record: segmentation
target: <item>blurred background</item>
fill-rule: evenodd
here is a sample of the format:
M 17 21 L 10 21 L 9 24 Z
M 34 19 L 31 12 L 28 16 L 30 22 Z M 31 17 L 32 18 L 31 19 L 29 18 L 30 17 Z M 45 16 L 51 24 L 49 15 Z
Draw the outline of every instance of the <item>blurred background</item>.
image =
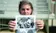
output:
M 47 33 L 54 33 L 55 32 L 56 33 L 55 31 L 56 29 L 56 0 L 27 0 L 25 1 L 29 1 L 33 4 L 34 10 L 33 14 L 37 16 L 37 19 L 43 19 L 45 24 L 45 25 L 44 29 L 39 31 L 38 33 L 42 33 L 40 32 Z M 18 8 L 19 2 L 22 0 L 0 0 L 0 32 L 3 33 L 1 32 L 5 33 L 3 32 L 9 32 L 8 22 L 11 20 L 15 20 L 15 16 L 18 15 L 19 15 Z M 10 33 L 11 33 L 11 32 L 10 31 Z

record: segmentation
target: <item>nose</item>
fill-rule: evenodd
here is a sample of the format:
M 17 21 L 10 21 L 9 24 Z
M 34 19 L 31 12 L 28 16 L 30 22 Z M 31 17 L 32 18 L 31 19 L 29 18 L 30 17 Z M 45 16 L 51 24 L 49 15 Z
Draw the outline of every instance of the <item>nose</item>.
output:
M 27 11 L 25 8 L 24 12 L 26 13 Z

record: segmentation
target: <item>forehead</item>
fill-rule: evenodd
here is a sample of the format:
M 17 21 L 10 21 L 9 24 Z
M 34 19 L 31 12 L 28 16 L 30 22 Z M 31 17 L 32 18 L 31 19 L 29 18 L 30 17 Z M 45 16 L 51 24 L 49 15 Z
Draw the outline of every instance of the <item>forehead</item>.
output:
M 28 4 L 25 4 L 20 7 L 22 8 L 30 8 L 32 7 Z

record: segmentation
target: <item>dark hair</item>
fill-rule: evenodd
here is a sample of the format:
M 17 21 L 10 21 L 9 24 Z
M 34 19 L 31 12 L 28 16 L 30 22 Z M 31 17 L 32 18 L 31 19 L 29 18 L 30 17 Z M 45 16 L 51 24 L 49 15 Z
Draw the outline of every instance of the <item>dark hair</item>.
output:
M 20 11 L 20 10 L 22 6 L 22 5 L 29 4 L 32 10 L 33 13 L 33 8 L 32 4 L 28 1 L 20 1 L 19 8 L 19 13 Z M 31 12 L 31 14 L 32 14 L 32 13 Z

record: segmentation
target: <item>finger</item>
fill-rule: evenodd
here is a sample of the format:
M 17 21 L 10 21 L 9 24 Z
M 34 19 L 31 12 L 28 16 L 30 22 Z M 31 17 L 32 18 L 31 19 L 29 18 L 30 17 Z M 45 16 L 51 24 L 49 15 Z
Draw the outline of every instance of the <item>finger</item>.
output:
M 10 25 L 9 26 L 10 28 L 14 28 L 16 26 Z
M 43 25 L 36 25 L 39 27 L 43 27 Z
M 9 25 L 11 25 L 15 26 L 17 24 L 15 23 L 9 23 Z
M 39 26 L 38 29 L 43 29 L 43 27 L 41 26 Z
M 9 21 L 9 25 L 10 23 L 14 23 L 15 25 L 15 21 Z
M 44 24 L 43 20 L 37 20 L 36 24 L 43 24 L 44 26 Z
M 43 25 L 37 25 L 38 30 L 39 29 L 43 29 Z

